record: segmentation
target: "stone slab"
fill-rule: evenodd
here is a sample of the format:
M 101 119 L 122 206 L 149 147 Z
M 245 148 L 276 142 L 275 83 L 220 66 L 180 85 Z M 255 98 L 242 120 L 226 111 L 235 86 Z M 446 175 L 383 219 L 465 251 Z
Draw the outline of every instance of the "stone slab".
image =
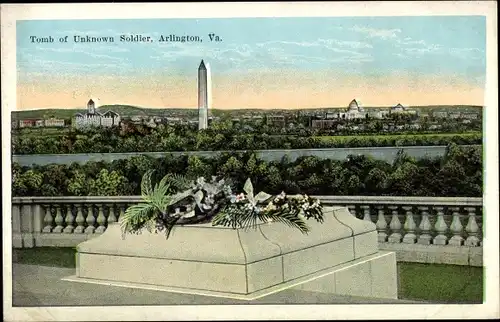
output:
M 210 290 L 221 292 L 244 294 L 248 293 L 245 270 L 245 265 L 201 262 L 197 261 L 185 261 L 157 258 L 143 258 L 134 257 L 79 253 L 79 277 L 120 282 L 129 282 L 142 284 L 177 287 L 189 289 Z M 101 263 L 105 263 L 105 267 Z
M 383 304 L 420 303 L 415 301 L 387 299 L 351 297 L 325 293 L 307 291 L 291 288 L 264 296 L 252 301 L 221 297 L 206 296 L 154 290 L 154 287 L 144 288 L 119 287 L 103 283 L 79 283 L 62 280 L 66 277 L 74 274 L 74 269 L 57 267 L 51 267 L 35 265 L 12 264 L 12 306 L 17 307 L 72 306 L 129 306 L 166 305 L 216 305 L 255 304 L 259 305 L 266 304 L 282 305 L 287 304 L 345 304 L 349 305 L 356 304 Z M 114 320 L 120 320 L 115 315 Z
M 380 251 L 375 254 L 344 264 L 337 266 L 335 271 L 314 280 L 296 286 L 295 289 L 324 293 L 340 295 L 393 299 L 397 299 L 398 294 L 396 258 L 394 252 L 388 252 Z
M 236 299 L 248 301 L 258 299 L 287 290 L 299 290 L 349 296 L 373 298 L 379 298 L 397 299 L 397 285 L 396 266 L 394 254 L 389 252 L 379 252 L 362 259 L 358 259 L 285 282 L 250 293 L 246 294 L 235 292 L 229 292 L 178 287 L 103 279 L 83 278 L 75 275 L 65 277 L 61 280 L 67 281 L 114 286 L 177 293 Z M 388 282 L 387 286 L 382 289 L 373 289 L 372 284 Z M 372 261 L 375 268 L 372 270 Z M 372 271 L 376 273 L 372 277 Z

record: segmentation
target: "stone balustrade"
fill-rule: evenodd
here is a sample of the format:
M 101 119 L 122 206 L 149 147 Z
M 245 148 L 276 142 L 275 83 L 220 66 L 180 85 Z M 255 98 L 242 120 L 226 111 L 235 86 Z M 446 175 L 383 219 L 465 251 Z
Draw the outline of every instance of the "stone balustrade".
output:
M 433 263 L 446 263 L 482 266 L 482 198 L 458 197 L 411 197 L 381 196 L 318 196 L 322 203 L 329 205 L 346 206 L 355 217 L 376 223 L 380 249 L 395 251 L 400 261 L 411 261 Z M 117 222 L 128 206 L 140 202 L 140 196 L 119 196 L 115 197 L 14 197 L 12 203 L 12 232 L 13 248 L 49 246 L 72 247 L 105 231 L 108 223 Z

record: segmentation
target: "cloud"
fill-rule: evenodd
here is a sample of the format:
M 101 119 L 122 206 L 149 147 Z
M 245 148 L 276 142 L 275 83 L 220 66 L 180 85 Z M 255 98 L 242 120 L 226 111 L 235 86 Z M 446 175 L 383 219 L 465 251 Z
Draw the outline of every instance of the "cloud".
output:
M 392 39 L 397 38 L 401 31 L 400 29 L 383 29 L 369 28 L 356 25 L 351 30 L 364 34 L 371 38 L 377 38 L 386 40 L 387 39 Z
M 478 59 L 485 58 L 484 51 L 478 48 L 450 48 L 448 52 L 453 56 L 462 58 L 467 59 Z
M 120 63 L 119 65 L 115 63 L 104 63 L 100 62 L 96 63 L 80 63 L 72 61 L 52 60 L 28 53 L 23 53 L 21 59 L 18 60 L 18 72 L 27 72 L 28 74 L 32 72 L 37 73 L 42 71 L 46 73 L 47 76 L 55 72 L 60 73 L 68 73 L 76 71 L 83 72 L 90 72 L 96 70 L 103 70 L 101 69 L 111 70 L 129 66 L 127 63 Z
M 70 48 L 63 47 L 65 48 L 40 47 L 35 48 L 38 51 L 46 51 L 60 53 L 70 53 L 72 54 L 77 53 L 81 53 L 89 56 L 93 58 L 98 58 L 111 60 L 115 61 L 120 62 L 128 60 L 127 58 L 123 57 L 112 56 L 104 54 L 92 52 L 92 50 L 99 51 L 109 52 L 113 51 L 114 52 L 128 52 L 128 49 L 117 47 L 89 47 L 85 48 L 74 46 Z M 113 48 L 117 50 L 110 49 L 108 49 Z
M 439 53 L 443 52 L 443 47 L 442 45 L 430 44 L 426 44 L 419 47 L 405 47 L 400 49 L 406 54 L 409 55 L 414 55 L 418 56 L 426 54 L 432 54 Z

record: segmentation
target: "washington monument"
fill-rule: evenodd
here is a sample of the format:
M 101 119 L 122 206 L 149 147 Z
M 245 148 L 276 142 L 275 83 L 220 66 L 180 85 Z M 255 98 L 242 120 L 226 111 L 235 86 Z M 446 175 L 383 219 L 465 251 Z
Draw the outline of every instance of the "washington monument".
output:
M 211 107 L 211 103 L 212 95 L 210 67 L 208 63 L 206 65 L 203 60 L 202 60 L 199 66 L 198 71 L 198 101 L 199 123 L 199 130 L 208 128 L 208 111 Z

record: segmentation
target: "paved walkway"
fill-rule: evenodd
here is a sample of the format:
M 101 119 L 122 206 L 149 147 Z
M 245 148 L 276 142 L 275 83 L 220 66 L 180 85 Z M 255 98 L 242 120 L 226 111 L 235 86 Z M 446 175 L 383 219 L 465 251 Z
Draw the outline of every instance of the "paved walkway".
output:
M 398 303 L 422 303 L 413 301 L 393 300 L 384 300 L 371 298 L 351 297 L 289 289 L 251 301 L 185 294 L 102 285 L 71 282 L 60 279 L 75 274 L 75 269 L 18 264 L 13 264 L 13 306 L 95 306 L 118 305 L 183 305 L 250 304 L 375 304 Z

